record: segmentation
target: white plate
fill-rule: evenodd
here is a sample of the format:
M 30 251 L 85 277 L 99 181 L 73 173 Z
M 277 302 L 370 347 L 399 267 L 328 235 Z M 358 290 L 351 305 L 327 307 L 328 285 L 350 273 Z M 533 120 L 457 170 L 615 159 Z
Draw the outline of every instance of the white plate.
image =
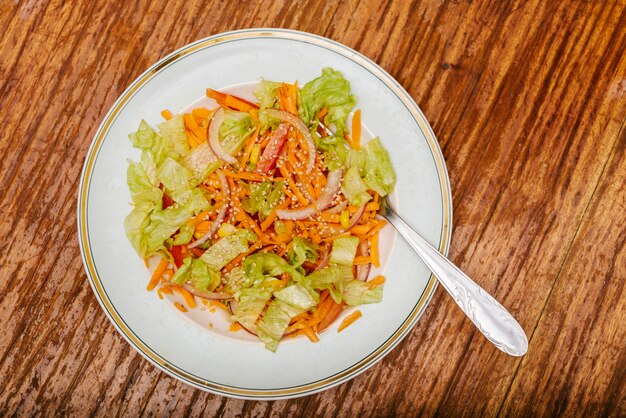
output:
M 97 132 L 87 155 L 80 183 L 78 211 L 79 240 L 83 261 L 95 295 L 115 327 L 140 354 L 165 372 L 193 386 L 227 396 L 251 399 L 280 399 L 311 394 L 347 381 L 376 363 L 398 344 L 416 322 L 434 293 L 436 281 L 406 243 L 388 228 L 386 240 L 381 240 L 381 253 L 387 251 L 384 296 L 382 303 L 359 307 L 364 317 L 339 334 L 336 330 L 338 321 L 314 344 L 301 337 L 281 342 L 276 354 L 264 349 L 261 343 L 218 327 L 211 330 L 205 320 L 213 315 L 215 324 L 225 320 L 226 315 L 218 310 L 214 313 L 199 309 L 192 315 L 183 314 L 144 289 L 150 275 L 124 235 L 123 220 L 131 209 L 126 179 L 127 158 L 138 160 L 139 152 L 132 147 L 126 135 L 136 129 L 142 118 L 154 125 L 161 122 L 161 109 L 180 111 L 203 95 L 206 87 L 218 89 L 261 79 L 305 82 L 319 76 L 323 67 L 338 69 L 349 80 L 361 110 L 364 125 L 380 138 L 390 155 L 397 174 L 396 197 L 400 214 L 439 250 L 447 254 L 451 231 L 452 211 L 449 181 L 442 155 L 430 126 L 413 100 L 393 78 L 369 59 L 338 43 L 315 35 L 280 29 L 256 29 L 224 33 L 195 42 L 171 54 L 152 66 L 128 87 L 109 111 Z

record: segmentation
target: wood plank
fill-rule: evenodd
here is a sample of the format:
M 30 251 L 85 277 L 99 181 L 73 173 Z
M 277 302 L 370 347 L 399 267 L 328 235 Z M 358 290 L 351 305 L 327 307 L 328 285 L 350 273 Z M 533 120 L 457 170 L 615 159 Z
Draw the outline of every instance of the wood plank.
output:
M 0 247 L 0 387 L 0 415 L 122 415 L 292 416 L 485 415 L 626 415 L 624 333 L 624 219 L 624 167 L 626 97 L 626 1 L 589 2 L 493 1 L 453 2 L 423 1 L 251 2 L 209 2 L 171 0 L 167 2 L 129 1 L 123 9 L 113 3 L 43 1 L 0 4 L 0 127 L 0 185 L 0 233 L 6 244 Z M 372 369 L 344 385 L 313 396 L 288 401 L 254 402 L 229 399 L 195 390 L 167 376 L 141 358 L 113 329 L 87 286 L 76 242 L 75 205 L 78 177 L 89 142 L 107 109 L 130 81 L 161 56 L 193 40 L 229 29 L 266 26 L 287 27 L 329 36 L 373 58 L 401 82 L 421 106 L 442 144 L 452 181 L 455 221 L 451 258 L 507 306 L 532 336 L 529 355 L 520 361 L 501 354 L 482 338 L 440 288 L 421 321 L 401 345 Z

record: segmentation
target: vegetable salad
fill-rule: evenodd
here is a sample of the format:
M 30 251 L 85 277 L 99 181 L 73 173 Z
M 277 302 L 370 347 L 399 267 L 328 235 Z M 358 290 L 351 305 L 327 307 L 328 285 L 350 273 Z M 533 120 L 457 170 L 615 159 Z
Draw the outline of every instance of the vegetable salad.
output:
M 139 256 L 146 260 L 154 256 L 160 259 L 147 288 L 160 294 L 178 292 L 186 303 L 175 305 L 183 311 L 195 307 L 196 298 L 221 301 L 228 306 L 235 324 L 258 336 L 267 349 L 274 351 L 284 336 L 307 335 L 313 342 L 347 307 L 382 301 L 384 276 L 369 278 L 370 266 L 379 266 L 378 235 L 385 222 L 375 217 L 381 197 L 393 191 L 396 178 L 389 156 L 378 138 L 361 145 L 361 115 L 349 83 L 340 72 L 326 67 L 319 77 L 303 85 L 261 80 L 255 90 L 256 103 L 210 89 L 205 93 L 218 104 L 213 109 L 197 108 L 189 113 L 175 115 L 166 109 L 162 113 L 165 121 L 154 128 L 144 121 L 129 136 L 133 146 L 141 150 L 140 162 L 129 161 L 127 176 L 134 209 L 125 219 L 126 235 Z M 356 310 L 339 326 L 340 330 L 361 316 Z M 351 127 L 346 125 L 352 113 Z

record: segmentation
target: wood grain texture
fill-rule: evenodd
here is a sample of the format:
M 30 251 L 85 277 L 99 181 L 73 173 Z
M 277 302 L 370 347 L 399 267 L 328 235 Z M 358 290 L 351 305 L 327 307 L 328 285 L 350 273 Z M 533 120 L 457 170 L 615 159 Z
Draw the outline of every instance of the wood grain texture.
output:
M 170 0 L 166 2 L 46 1 L 0 2 L 0 186 L 0 329 L 0 415 L 135 416 L 139 415 L 208 416 L 477 416 L 626 416 L 626 289 L 626 1 L 407 1 L 365 0 L 273 2 Z M 191 41 L 226 30 L 250 27 L 288 27 L 327 36 L 358 50 L 390 72 L 416 100 L 431 123 L 444 152 L 452 184 L 455 220 L 450 258 L 512 311 L 530 337 L 529 353 L 519 360 L 493 349 L 440 288 L 416 327 L 384 360 L 350 382 L 317 395 L 288 401 L 254 402 L 224 398 L 193 389 L 160 372 L 136 353 L 111 326 L 90 290 L 80 260 L 75 219 L 78 178 L 90 141 L 105 113 L 125 87 L 154 61 Z

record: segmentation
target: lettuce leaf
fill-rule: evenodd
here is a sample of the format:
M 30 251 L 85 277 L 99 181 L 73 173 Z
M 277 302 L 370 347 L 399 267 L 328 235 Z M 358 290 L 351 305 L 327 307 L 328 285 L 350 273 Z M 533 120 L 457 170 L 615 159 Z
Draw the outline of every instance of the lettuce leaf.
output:
M 247 242 L 255 242 L 257 238 L 255 234 L 250 231 L 244 229 L 240 229 L 232 234 L 219 239 L 215 244 L 208 248 L 200 258 L 204 262 L 210 267 L 215 270 L 218 271 L 240 254 L 248 251 L 249 247 Z
M 376 286 L 374 289 L 370 289 L 369 284 L 365 282 L 357 280 L 352 280 L 345 283 L 343 287 L 343 300 L 347 305 L 353 306 L 362 304 L 377 303 L 382 300 L 383 290 L 383 285 Z
M 220 284 L 220 274 L 211 268 L 205 263 L 199 259 L 188 257 L 183 260 L 183 265 L 180 266 L 170 281 L 173 283 L 181 285 L 189 281 L 191 281 L 195 289 L 202 291 L 212 291 Z
M 285 260 L 276 254 L 270 253 L 256 253 L 247 257 L 243 263 L 247 282 L 249 286 L 257 286 L 268 278 L 275 278 L 284 273 L 289 273 L 295 281 L 299 281 L 304 277 L 296 268 L 292 266 Z
M 172 149 L 180 156 L 185 156 L 189 151 L 189 147 L 184 122 L 183 115 L 178 114 L 173 116 L 170 120 L 164 122 L 158 125 L 159 133 L 163 140 L 168 145 L 164 146 L 167 148 L 171 145 Z
M 396 176 L 388 152 L 382 145 L 379 138 L 374 138 L 365 145 L 364 150 L 366 155 L 365 166 L 365 182 L 367 186 L 378 193 L 382 196 L 389 194 L 394 188 L 396 180 Z
M 316 262 L 318 259 L 318 246 L 314 244 L 306 239 L 296 236 L 293 240 L 292 246 L 288 254 L 288 257 L 294 267 L 298 267 L 302 265 L 305 261 Z
M 195 231 L 195 227 L 190 225 L 188 222 L 181 226 L 179 232 L 175 237 L 171 244 L 172 246 L 176 246 L 185 244 L 189 243 L 192 239 Z
M 232 155 L 236 154 L 244 144 L 245 140 L 255 129 L 254 121 L 248 112 L 244 112 L 229 110 L 225 110 L 224 119 L 219 131 L 220 142 L 225 151 Z
M 340 265 L 330 265 L 322 269 L 314 272 L 307 276 L 303 282 L 306 285 L 313 289 L 324 290 L 329 290 L 330 295 L 336 303 L 342 303 L 344 283 L 353 279 L 353 274 L 352 265 L 348 266 Z
M 166 191 L 171 198 L 176 202 L 183 205 L 188 200 L 192 193 L 193 189 L 188 180 L 192 175 L 192 172 L 176 161 L 168 157 L 159 167 L 157 173 L 158 180 L 163 184 Z
M 138 130 L 129 134 L 129 138 L 133 146 L 137 148 L 144 149 L 150 149 L 153 147 L 157 134 L 154 130 L 146 121 L 142 119 L 139 126 Z
M 257 328 L 257 332 L 260 339 L 265 343 L 265 347 L 271 351 L 275 351 L 279 342 L 288 326 L 292 318 L 313 308 L 318 303 L 319 299 L 315 292 L 311 292 L 301 284 L 297 283 L 274 293 L 275 299 L 271 302 Z
M 348 266 L 352 267 L 359 243 L 359 239 L 356 237 L 347 237 L 345 238 L 336 238 L 333 242 L 330 258 L 330 263 L 338 265 Z
M 272 294 L 271 290 L 256 288 L 246 288 L 241 291 L 235 312 L 231 317 L 232 320 L 240 323 L 245 327 L 249 329 L 253 329 L 259 317 L 263 311 L 268 300 L 271 298 Z
M 261 220 L 265 220 L 271 213 L 274 208 L 280 203 L 284 196 L 283 186 L 285 182 L 279 181 L 277 182 L 264 182 L 254 183 L 250 185 L 250 196 L 243 201 L 242 203 L 244 210 L 250 214 L 258 213 Z
M 154 208 L 150 205 L 141 205 L 134 208 L 129 215 L 126 216 L 124 224 L 126 235 L 134 249 L 141 258 L 147 258 L 151 255 L 148 248 L 148 238 L 145 232 L 146 227 L 150 224 L 150 214 Z
M 164 242 L 169 238 L 193 216 L 211 207 L 200 190 L 195 189 L 185 204 L 172 206 L 164 210 L 156 211 L 149 216 L 149 225 L 145 226 L 143 230 L 147 244 L 146 252 L 143 253 L 142 257 L 149 256 L 165 248 Z
M 161 209 L 163 193 L 151 180 L 146 172 L 143 164 L 130 161 L 127 170 L 127 181 L 133 202 L 136 206 L 144 204 L 148 204 L 157 209 Z
M 208 143 L 209 142 L 204 142 L 193 148 L 181 161 L 182 165 L 193 173 L 192 177 L 188 180 L 194 185 L 197 185 L 203 181 L 219 167 L 221 163 L 210 149 Z
M 357 167 L 354 166 L 349 168 L 343 178 L 341 190 L 352 205 L 361 206 L 371 199 L 371 195 L 367 191 L 367 186 L 360 176 Z
M 310 124 L 319 111 L 323 108 L 329 110 L 324 120 L 329 124 L 335 124 L 338 136 L 343 136 L 343 133 L 346 129 L 346 120 L 356 103 L 356 97 L 351 94 L 350 84 L 339 71 L 334 70 L 331 68 L 323 68 L 321 76 L 305 84 L 300 91 L 301 103 L 299 110 L 300 116 L 306 124 Z
M 277 90 L 281 85 L 283 83 L 266 80 L 261 80 L 255 89 L 254 92 L 255 97 L 259 100 L 261 108 L 273 108 L 277 100 Z

